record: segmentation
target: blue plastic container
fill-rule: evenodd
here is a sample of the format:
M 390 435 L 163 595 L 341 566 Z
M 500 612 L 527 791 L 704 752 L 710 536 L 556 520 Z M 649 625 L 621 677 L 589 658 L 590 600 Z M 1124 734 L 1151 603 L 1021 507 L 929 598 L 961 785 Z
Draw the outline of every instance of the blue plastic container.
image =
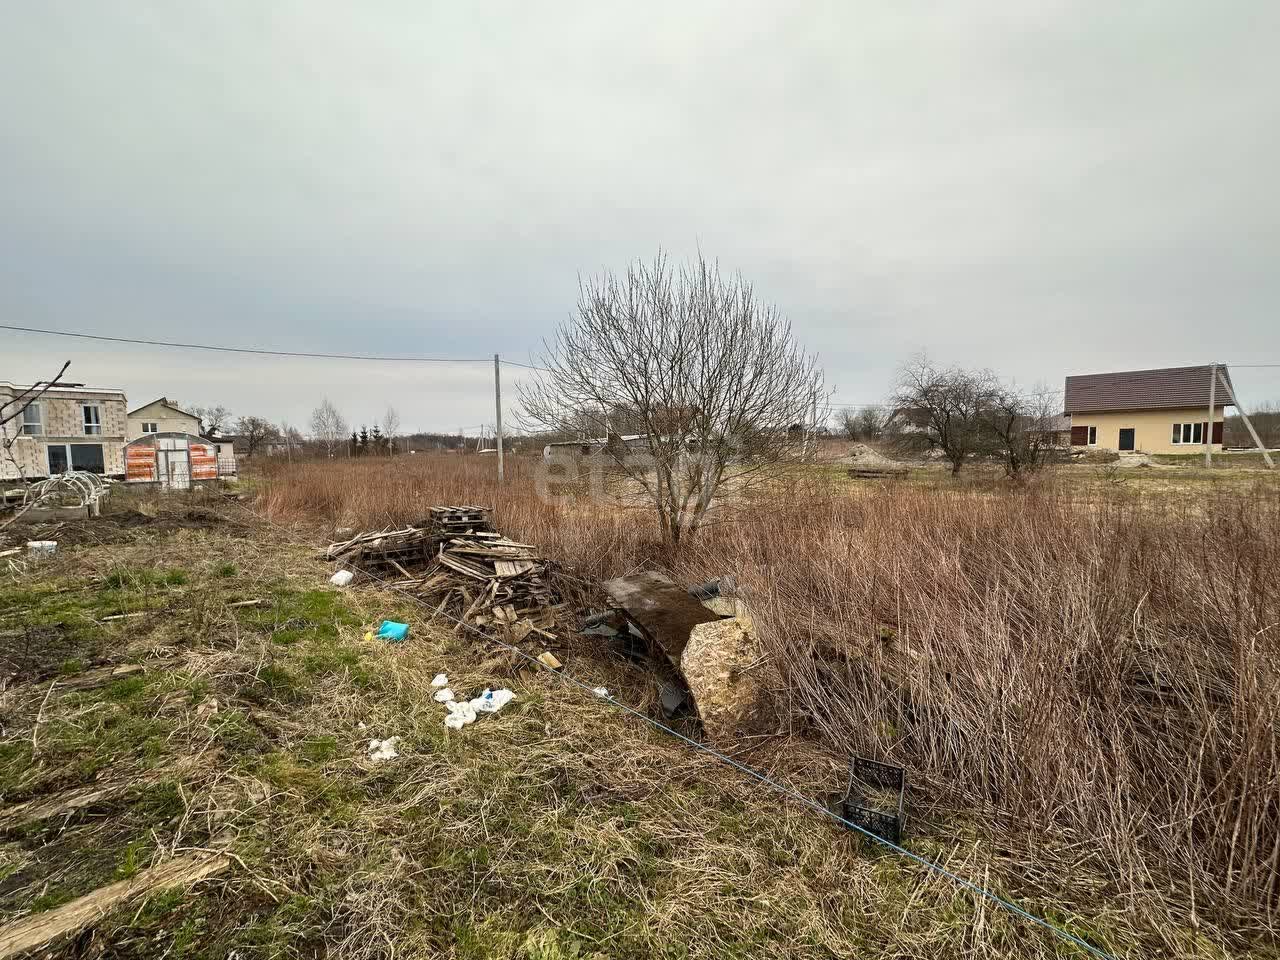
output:
M 406 639 L 409 629 L 409 624 L 386 620 L 382 622 L 376 634 L 378 638 L 386 640 L 390 642 L 400 642 Z

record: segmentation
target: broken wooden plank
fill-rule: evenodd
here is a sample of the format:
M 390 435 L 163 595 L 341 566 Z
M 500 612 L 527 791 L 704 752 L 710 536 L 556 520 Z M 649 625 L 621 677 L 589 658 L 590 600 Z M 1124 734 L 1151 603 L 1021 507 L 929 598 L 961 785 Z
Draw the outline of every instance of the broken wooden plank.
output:
M 78 788 L 49 797 L 43 797 L 0 810 L 0 829 L 8 829 L 55 816 L 60 816 L 87 807 L 125 792 L 130 788 L 132 782 L 119 782 L 109 784 Z
M 17 957 L 67 935 L 77 933 L 100 919 L 111 910 L 134 898 L 168 888 L 189 885 L 229 869 L 231 859 L 222 853 L 200 852 L 179 857 L 140 872 L 133 877 L 101 888 L 57 908 L 29 916 L 0 929 L 0 960 Z
M 677 668 L 693 627 L 699 624 L 715 621 L 721 618 L 662 573 L 651 571 L 635 575 L 617 578 L 604 582 L 602 586 L 613 601 L 652 643 L 657 645 Z
M 446 552 L 441 552 L 436 559 L 443 565 L 472 578 L 487 581 L 493 578 L 493 571 L 486 570 L 478 565 L 461 559 Z

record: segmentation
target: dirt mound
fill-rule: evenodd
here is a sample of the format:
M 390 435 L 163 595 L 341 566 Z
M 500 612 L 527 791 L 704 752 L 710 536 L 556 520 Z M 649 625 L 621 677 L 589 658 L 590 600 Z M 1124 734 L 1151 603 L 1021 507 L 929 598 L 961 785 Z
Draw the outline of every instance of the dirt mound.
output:
M 903 468 L 903 464 L 883 455 L 865 443 L 852 443 L 849 453 L 837 462 L 841 464 L 860 468 L 890 470 Z
M 1112 461 L 1111 465 L 1120 469 L 1151 468 L 1163 468 L 1169 465 L 1156 462 L 1149 455 L 1142 453 L 1125 453 L 1119 455 L 1116 460 Z

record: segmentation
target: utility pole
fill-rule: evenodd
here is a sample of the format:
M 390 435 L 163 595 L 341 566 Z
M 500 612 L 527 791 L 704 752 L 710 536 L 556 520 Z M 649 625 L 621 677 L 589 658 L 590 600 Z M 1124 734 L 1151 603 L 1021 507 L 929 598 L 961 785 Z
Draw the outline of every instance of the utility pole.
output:
M 1208 412 L 1209 412 L 1206 436 L 1204 437 L 1205 445 L 1204 457 L 1206 467 L 1212 467 L 1212 438 L 1214 430 L 1215 398 L 1218 365 L 1214 362 L 1210 367 L 1209 401 Z
M 497 457 L 497 478 L 500 483 L 504 481 L 504 463 L 501 389 L 500 366 L 500 356 L 495 352 L 494 357 L 495 391 L 496 417 L 495 433 Z

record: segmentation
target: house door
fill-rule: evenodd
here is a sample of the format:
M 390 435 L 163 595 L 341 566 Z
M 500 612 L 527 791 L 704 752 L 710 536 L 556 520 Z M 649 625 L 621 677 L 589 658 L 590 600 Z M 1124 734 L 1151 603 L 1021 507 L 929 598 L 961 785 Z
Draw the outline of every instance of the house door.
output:
M 1130 452 L 1135 450 L 1135 428 L 1121 428 L 1119 431 L 1119 451 L 1124 452 L 1128 451 Z
M 190 484 L 190 475 L 189 454 L 184 440 L 167 437 L 157 438 L 157 456 L 158 480 L 161 488 L 188 490 Z

